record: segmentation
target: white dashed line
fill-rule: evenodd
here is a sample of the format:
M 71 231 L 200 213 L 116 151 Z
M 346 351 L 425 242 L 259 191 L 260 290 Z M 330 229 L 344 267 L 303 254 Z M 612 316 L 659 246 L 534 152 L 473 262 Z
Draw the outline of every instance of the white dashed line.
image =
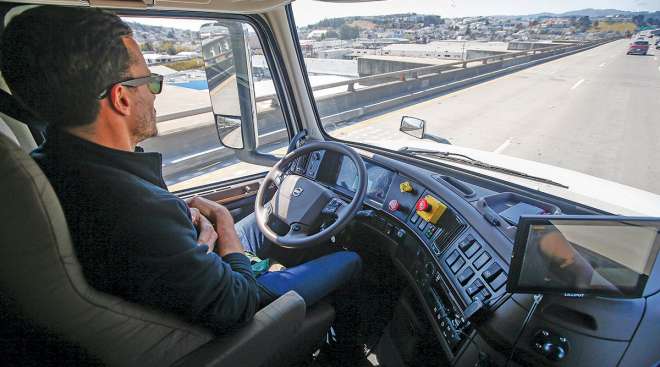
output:
M 186 156 L 173 160 L 169 163 L 174 164 L 190 159 L 203 155 L 211 153 L 225 148 L 223 147 L 218 147 L 200 152 Z
M 512 137 L 508 139 L 496 149 L 493 152 L 497 154 L 500 153 L 509 146 L 513 137 Z
M 584 79 L 581 79 L 573 85 L 573 86 L 569 89 L 574 90 L 581 85 L 584 81 Z
M 598 66 L 601 67 L 601 68 L 605 66 L 606 64 L 607 63 L 603 63 Z

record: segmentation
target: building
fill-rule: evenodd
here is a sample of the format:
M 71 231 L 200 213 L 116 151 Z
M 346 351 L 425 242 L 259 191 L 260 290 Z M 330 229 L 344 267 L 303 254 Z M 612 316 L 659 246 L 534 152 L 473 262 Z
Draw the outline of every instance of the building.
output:
M 382 48 L 381 55 L 423 58 L 435 58 L 455 60 L 464 60 L 496 55 L 507 52 L 507 43 L 503 42 L 492 42 L 460 41 L 449 40 L 447 41 L 435 41 L 425 44 L 393 44 Z

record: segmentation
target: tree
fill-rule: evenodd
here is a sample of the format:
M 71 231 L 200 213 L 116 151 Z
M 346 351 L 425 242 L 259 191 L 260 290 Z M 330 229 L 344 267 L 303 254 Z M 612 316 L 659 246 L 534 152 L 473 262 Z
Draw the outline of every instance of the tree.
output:
M 318 27 L 332 28 L 336 28 L 340 27 L 345 24 L 346 20 L 345 18 L 332 18 L 328 19 L 324 19 L 317 23 Z
M 643 14 L 639 14 L 632 17 L 632 21 L 638 26 L 642 26 L 644 23 L 644 18 L 645 18 Z
M 144 51 L 155 51 L 155 50 L 151 42 L 146 42 L 141 45 L 141 50 Z
M 170 55 L 174 55 L 178 52 L 177 51 L 173 42 L 169 41 L 165 41 L 164 43 L 163 41 L 159 48 L 159 52 L 166 53 Z
M 359 37 L 360 28 L 356 27 L 353 27 L 346 24 L 343 24 L 339 29 L 339 35 L 341 40 L 348 40 L 355 39 Z
M 328 30 L 325 34 L 326 38 L 339 38 L 339 34 L 334 30 Z
M 585 29 L 589 28 L 591 25 L 591 21 L 589 17 L 590 16 L 582 16 L 577 19 L 577 24 L 580 28 Z
M 595 21 L 592 23 L 594 28 L 598 28 L 599 26 L 599 21 Z
M 440 16 L 432 15 L 424 15 L 423 18 L 423 22 L 424 26 L 434 25 L 443 24 L 444 22 L 441 18 Z

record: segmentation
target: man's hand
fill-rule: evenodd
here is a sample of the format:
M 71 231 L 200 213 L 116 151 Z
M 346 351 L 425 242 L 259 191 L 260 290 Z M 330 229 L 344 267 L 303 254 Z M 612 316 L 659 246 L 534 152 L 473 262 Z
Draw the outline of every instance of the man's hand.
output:
M 575 261 L 576 254 L 573 248 L 560 232 L 555 231 L 547 234 L 542 237 L 539 244 L 542 253 L 546 256 L 553 262 L 557 264 L 562 268 L 572 265 Z
M 198 232 L 198 237 L 197 241 L 198 245 L 206 244 L 209 248 L 208 253 L 214 250 L 215 245 L 218 235 L 213 225 L 206 217 L 202 215 L 198 209 L 194 208 L 189 208 L 193 224 L 196 228 Z
M 207 199 L 199 197 L 194 197 L 186 201 L 190 208 L 194 208 L 199 210 L 200 214 L 210 220 L 215 227 L 216 232 L 218 236 L 216 251 L 221 257 L 231 253 L 243 253 L 244 249 L 239 239 L 234 227 L 234 222 L 229 210 L 225 207 L 217 203 Z

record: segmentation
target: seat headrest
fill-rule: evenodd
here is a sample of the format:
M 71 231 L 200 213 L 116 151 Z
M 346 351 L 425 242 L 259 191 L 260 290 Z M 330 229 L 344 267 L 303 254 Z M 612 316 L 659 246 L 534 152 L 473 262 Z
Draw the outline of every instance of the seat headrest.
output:
M 35 116 L 33 112 L 26 108 L 13 96 L 0 88 L 0 112 L 4 113 L 13 118 L 31 127 L 41 130 L 45 128 L 47 124 Z

